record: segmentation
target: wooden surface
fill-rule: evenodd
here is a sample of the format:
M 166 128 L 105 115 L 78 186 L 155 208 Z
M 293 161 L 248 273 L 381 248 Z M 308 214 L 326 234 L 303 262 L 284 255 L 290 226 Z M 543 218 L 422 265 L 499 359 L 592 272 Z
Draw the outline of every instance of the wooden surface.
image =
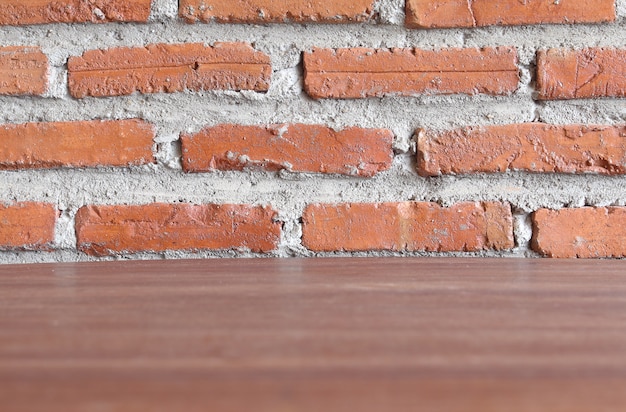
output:
M 134 262 L 24 266 L 0 266 L 0 410 L 5 411 L 476 411 L 626 411 L 626 261 L 493 260 L 475 259 L 274 259 Z

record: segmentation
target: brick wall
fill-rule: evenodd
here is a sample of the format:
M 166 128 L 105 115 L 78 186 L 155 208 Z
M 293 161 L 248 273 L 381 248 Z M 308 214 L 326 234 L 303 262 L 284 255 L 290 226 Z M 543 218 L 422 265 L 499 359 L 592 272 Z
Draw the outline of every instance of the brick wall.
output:
M 391 255 L 571 257 L 626 257 L 626 0 L 527 0 L 332 0 L 252 1 L 183 0 L 0 0 L 0 263 L 127 258 L 266 256 Z

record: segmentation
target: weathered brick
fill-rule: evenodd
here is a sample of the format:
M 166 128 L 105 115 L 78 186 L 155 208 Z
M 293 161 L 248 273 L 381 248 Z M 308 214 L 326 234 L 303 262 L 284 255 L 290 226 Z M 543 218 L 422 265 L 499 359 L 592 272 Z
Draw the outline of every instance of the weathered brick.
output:
M 359 176 L 371 176 L 390 167 L 393 159 L 392 143 L 393 132 L 383 129 L 366 129 L 354 127 L 338 131 L 319 125 L 291 124 L 282 124 L 267 126 L 248 126 L 224 124 L 206 128 L 194 135 L 181 134 L 183 170 L 190 172 L 202 172 L 216 170 L 240 170 L 251 167 L 272 170 L 286 169 L 290 171 L 301 172 L 337 173 Z
M 476 27 L 494 25 L 518 25 L 556 23 L 596 23 L 614 21 L 616 17 L 615 0 L 526 0 L 522 1 L 518 0 L 406 0 L 406 26 L 414 28 L 431 28 Z
M 39 47 L 17 46 L 12 46 L 8 47 L 0 47 L 0 94 L 9 95 L 42 95 L 47 90 L 47 84 L 48 60 Z
M 508 249 L 514 246 L 511 209 L 509 205 L 495 202 L 473 203 L 461 203 L 448 207 L 442 207 L 436 203 L 420 202 L 401 202 L 397 203 L 363 204 L 356 203 L 335 205 L 329 204 L 314 204 L 306 207 L 303 217 L 303 245 L 312 251 L 358 251 L 379 250 L 402 251 L 477 251 L 489 249 Z
M 254 252 L 266 252 L 276 249 L 280 239 L 281 225 L 276 219 L 277 212 L 268 207 L 241 205 L 150 204 L 127 206 L 88 206 L 80 208 L 76 216 L 77 249 L 90 254 L 99 256 L 123 253 L 156 252 L 171 250 L 187 250 L 191 251 L 207 249 L 219 250 L 235 248 L 248 249 Z
M 534 250 L 546 256 L 557 258 L 593 258 L 626 257 L 626 207 L 583 207 L 557 210 L 541 209 L 535 212 L 532 217 L 533 227 L 533 238 L 531 243 Z
M 519 73 L 516 50 L 510 46 L 478 49 L 473 48 L 461 49 L 425 50 L 413 49 L 372 49 L 368 48 L 330 49 L 314 49 L 304 54 L 305 89 L 312 98 L 351 98 L 380 97 L 390 95 L 411 96 L 421 94 L 479 94 L 504 95 L 512 93 L 519 87 Z
M 91 50 L 84 53 L 82 57 L 71 57 L 68 62 L 68 80 L 70 93 L 73 97 L 80 98 L 87 96 L 97 97 L 127 95 L 137 92 L 148 93 L 211 90 L 245 90 L 268 91 L 271 74 L 270 60 L 268 56 L 253 49 L 250 45 L 242 43 L 216 43 L 213 47 L 198 43 L 186 44 L 153 44 L 145 47 L 129 48 L 115 48 L 104 50 Z
M 537 55 L 537 85 L 539 93 L 538 98 L 544 100 L 607 97 L 626 97 L 626 49 L 604 48 L 590 48 L 581 50 L 559 49 L 540 50 Z
M 418 130 L 418 173 L 424 176 L 434 176 L 444 174 L 492 173 L 516 170 L 535 172 L 581 173 L 595 173 L 611 175 L 626 173 L 626 126 L 596 126 L 576 125 L 560 126 L 534 123 L 479 127 L 471 127 L 450 131 L 439 132 Z
M 152 150 L 154 132 L 151 125 L 141 120 L 131 119 L 115 121 L 88 121 L 12 124 L 0 125 L 0 169 L 115 166 L 123 166 L 140 165 L 155 162 Z
M 52 204 L 29 202 L 18 202 L 20 203 L 4 204 L 0 203 L 0 249 L 50 250 L 54 239 L 55 225 L 58 212 Z
M 96 23 L 105 22 L 147 22 L 150 12 L 151 0 L 24 0 L 1 0 L 0 5 L 0 25 L 26 25 L 30 24 L 90 22 Z
M 179 12 L 180 16 L 190 22 L 200 21 L 207 22 L 213 21 L 235 23 L 301 22 L 338 23 L 365 22 L 374 17 L 373 0 L 291 0 L 287 1 L 263 0 L 230 1 L 214 0 L 179 0 Z

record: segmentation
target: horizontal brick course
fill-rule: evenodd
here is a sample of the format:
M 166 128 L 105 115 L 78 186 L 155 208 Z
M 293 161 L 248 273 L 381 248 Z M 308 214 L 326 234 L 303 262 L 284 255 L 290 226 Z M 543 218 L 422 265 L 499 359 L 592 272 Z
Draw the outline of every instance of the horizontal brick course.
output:
M 52 204 L 31 202 L 20 202 L 18 203 L 4 204 L 0 203 L 0 249 L 7 250 L 19 249 L 34 250 L 49 250 L 54 240 L 55 230 L 55 225 L 58 213 L 56 208 Z
M 515 170 L 535 172 L 622 174 L 626 173 L 626 126 L 595 126 L 577 125 L 559 126 L 534 123 L 498 126 L 471 127 L 450 131 L 438 132 L 423 130 L 418 130 L 418 172 L 424 176 L 434 176 L 442 174 L 494 173 Z
M 19 46 L 11 46 L 7 47 L 0 47 L 0 94 L 7 95 L 41 95 L 45 93 L 47 88 L 48 59 L 39 47 Z
M 248 249 L 254 252 L 266 252 L 276 249 L 280 238 L 281 224 L 275 220 L 277 212 L 268 207 L 241 205 L 220 205 L 158 204 L 144 205 L 84 206 L 77 212 L 76 221 L 77 248 L 86 253 L 98 256 L 125 253 L 150 252 L 160 252 L 170 250 L 201 250 Z
M 330 204 L 312 204 L 306 208 L 303 217 L 303 245 L 312 251 L 361 251 L 378 250 L 401 251 L 438 251 L 436 252 L 495 250 L 509 249 L 514 246 L 511 208 L 505 204 L 492 202 L 476 203 L 461 203 L 448 207 L 443 207 L 435 203 L 422 202 L 375 203 Z
M 294 0 L 286 1 L 264 0 L 228 1 L 218 0 L 179 0 L 179 15 L 189 22 L 201 21 L 206 22 L 212 21 L 237 23 L 302 22 L 335 23 L 364 22 L 370 20 L 373 16 L 374 0 Z
M 71 167 L 121 166 L 141 165 L 155 162 L 152 150 L 154 132 L 151 125 L 141 120 L 132 119 L 115 121 L 88 121 L 12 124 L 0 125 L 0 169 L 17 169 Z
M 532 218 L 534 229 L 532 243 L 533 249 L 545 256 L 557 258 L 593 258 L 626 257 L 626 207 L 583 207 L 579 208 L 557 210 L 541 209 L 535 212 Z
M 581 50 L 559 49 L 540 50 L 537 54 L 537 85 L 539 93 L 538 98 L 544 100 L 587 98 L 616 97 L 626 97 L 626 49 L 604 48 L 589 48 Z
M 390 167 L 393 159 L 392 143 L 393 132 L 383 129 L 366 129 L 355 127 L 337 131 L 325 126 L 297 124 L 282 124 L 267 126 L 248 126 L 225 124 L 206 128 L 194 135 L 185 134 L 181 136 L 183 154 L 182 159 L 184 171 L 193 172 L 201 172 L 215 170 L 241 170 L 252 167 L 268 170 L 277 170 L 284 169 L 296 172 L 335 173 L 359 176 L 371 176 Z
M 614 21 L 616 17 L 615 0 L 526 0 L 522 1 L 518 0 L 406 0 L 406 23 L 408 27 L 417 28 L 435 28 L 474 27 L 494 25 L 520 25 L 550 23 L 597 23 Z
M 391 95 L 410 96 L 422 94 L 479 94 L 504 95 L 512 93 L 518 88 L 519 78 L 516 49 L 509 47 L 431 50 L 407 49 L 372 49 L 368 48 L 330 49 L 315 49 L 304 54 L 305 84 L 306 91 L 312 98 L 350 98 L 381 97 Z
M 1 0 L 0 5 L 0 25 L 22 25 L 52 23 L 69 23 L 90 22 L 94 23 L 109 22 L 146 22 L 150 14 L 151 0 L 19 0 Z
M 148 93 L 211 90 L 251 90 L 263 92 L 268 90 L 271 74 L 270 60 L 268 56 L 243 43 L 217 43 L 213 46 L 206 46 L 200 43 L 188 43 L 184 44 L 152 44 L 145 47 L 127 48 L 113 48 L 106 50 L 89 50 L 80 57 L 71 57 L 68 62 L 68 79 L 70 94 L 77 98 L 92 96 L 98 97 L 128 95 L 135 92 Z

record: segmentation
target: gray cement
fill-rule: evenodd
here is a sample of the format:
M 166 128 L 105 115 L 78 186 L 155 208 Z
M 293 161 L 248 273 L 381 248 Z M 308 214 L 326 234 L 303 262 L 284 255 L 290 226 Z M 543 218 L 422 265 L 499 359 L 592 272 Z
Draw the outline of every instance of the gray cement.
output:
M 377 1 L 378 23 L 357 25 L 256 25 L 187 24 L 177 19 L 177 0 L 155 0 L 149 24 L 62 24 L 0 28 L 0 45 L 39 45 L 51 60 L 50 91 L 43 97 L 0 97 L 0 123 L 105 119 L 143 118 L 155 125 L 157 134 L 154 148 L 158 161 L 156 165 L 124 169 L 67 169 L 0 172 L 0 202 L 32 200 L 55 203 L 61 211 L 53 252 L 0 252 L 0 263 L 89 260 L 94 259 L 75 251 L 74 216 L 79 207 L 88 204 L 139 204 L 153 202 L 233 203 L 269 204 L 279 211 L 285 230 L 279 249 L 271 256 L 313 256 L 301 244 L 301 212 L 307 203 L 322 202 L 433 201 L 446 205 L 461 201 L 494 200 L 510 202 L 515 210 L 516 247 L 513 251 L 461 255 L 533 257 L 528 245 L 531 234 L 529 213 L 541 207 L 557 208 L 590 205 L 626 205 L 626 177 L 551 175 L 516 173 L 430 178 L 422 178 L 415 173 L 414 129 L 421 127 L 441 130 L 470 125 L 486 125 L 536 121 L 558 124 L 578 123 L 626 124 L 626 99 L 614 99 L 538 102 L 533 99 L 534 55 L 539 48 L 605 46 L 626 47 L 626 0 L 617 0 L 618 22 L 600 25 L 556 25 L 437 30 L 408 30 L 403 27 L 403 0 L 381 0 Z M 518 92 L 509 97 L 461 96 L 394 97 L 359 100 L 312 100 L 303 93 L 301 53 L 314 47 L 413 47 L 426 48 L 495 46 L 501 45 L 518 47 L 522 77 Z M 395 134 L 393 169 L 370 179 L 284 172 L 272 173 L 255 171 L 185 174 L 181 171 L 179 133 L 199 131 L 202 127 L 221 123 L 264 124 L 294 122 L 325 124 L 338 129 L 351 126 L 390 128 Z M 270 55 L 274 71 L 269 92 L 192 92 L 74 100 L 67 93 L 67 58 L 89 49 L 122 46 L 139 46 L 149 43 L 202 42 L 208 44 L 220 41 L 243 41 Z M 121 256 L 110 259 L 200 258 L 254 256 L 246 251 L 195 252 L 175 252 Z M 388 256 L 396 253 L 377 252 L 354 254 Z M 428 253 L 401 254 L 419 257 Z

